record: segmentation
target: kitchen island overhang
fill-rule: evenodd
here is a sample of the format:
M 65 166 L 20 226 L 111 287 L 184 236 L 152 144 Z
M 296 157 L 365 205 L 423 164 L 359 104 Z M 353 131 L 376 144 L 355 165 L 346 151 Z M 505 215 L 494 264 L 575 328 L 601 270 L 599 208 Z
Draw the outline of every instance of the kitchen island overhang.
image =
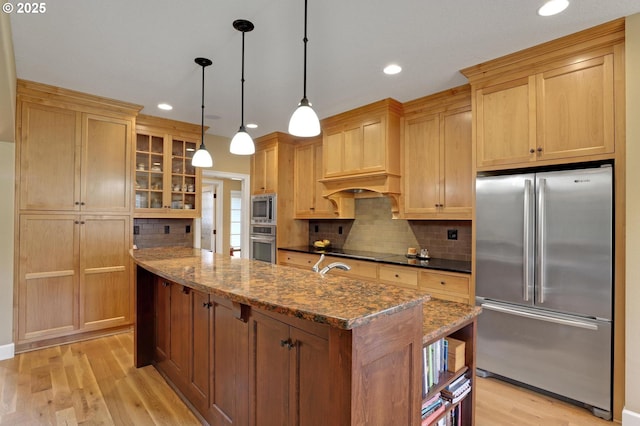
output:
M 253 424 L 261 416 L 282 416 L 297 419 L 321 416 L 323 424 L 419 424 L 421 399 L 423 304 L 430 297 L 423 291 L 331 276 L 324 277 L 310 271 L 218 255 L 199 249 L 173 247 L 130 251 L 136 265 L 136 296 L 135 363 L 137 367 L 153 364 L 162 372 L 165 364 L 170 372 L 164 375 L 194 406 L 202 418 L 211 424 Z M 183 338 L 190 348 L 175 347 L 176 357 L 185 351 L 182 373 L 172 372 L 171 345 L 161 350 L 157 347 L 167 336 L 169 340 Z M 226 348 L 218 340 L 224 332 L 218 326 L 232 317 L 238 323 L 228 323 L 237 331 Z M 205 362 L 200 361 L 200 373 L 211 379 L 199 384 L 194 361 L 202 349 L 210 348 Z M 198 296 L 198 302 L 213 309 L 203 324 L 193 321 L 199 311 L 193 301 Z M 275 380 L 264 365 L 281 365 L 289 380 Z M 233 389 L 235 402 L 224 407 L 221 395 L 216 389 Z M 163 296 L 164 287 L 177 304 L 183 296 L 192 300 L 171 312 L 172 301 Z M 233 374 L 223 374 L 220 359 L 233 360 Z M 274 406 L 273 395 L 280 395 L 283 402 L 283 407 Z M 283 325 L 282 335 L 269 335 Z M 172 337 L 171 326 L 181 332 Z M 207 332 L 194 337 L 203 326 Z M 218 422 L 219 417 L 235 421 Z M 226 378 L 229 383 L 215 383 Z

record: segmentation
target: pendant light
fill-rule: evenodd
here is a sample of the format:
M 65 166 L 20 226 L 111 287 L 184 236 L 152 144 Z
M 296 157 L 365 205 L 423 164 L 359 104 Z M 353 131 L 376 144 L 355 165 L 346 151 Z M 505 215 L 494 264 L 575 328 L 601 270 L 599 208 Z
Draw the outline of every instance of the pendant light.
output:
M 242 33 L 242 65 L 241 88 L 241 124 L 239 130 L 232 139 L 230 145 L 230 153 L 238 155 L 250 155 L 255 153 L 255 145 L 250 135 L 246 131 L 244 123 L 244 44 L 245 32 L 249 32 L 254 29 L 254 25 L 250 21 L 239 19 L 233 22 L 234 28 Z
M 321 130 L 318 117 L 311 107 L 311 104 L 308 100 L 306 94 L 307 46 L 308 39 L 307 36 L 307 0 L 305 0 L 304 19 L 304 36 L 303 40 L 304 44 L 304 66 L 303 89 L 303 97 L 298 106 L 292 115 L 290 120 L 288 129 L 289 133 L 295 136 L 308 137 L 319 135 Z
M 204 142 L 205 138 L 204 119 L 204 81 L 205 67 L 212 65 L 212 60 L 205 58 L 199 57 L 195 58 L 195 62 L 202 67 L 202 91 L 201 114 L 201 142 L 200 146 L 193 156 L 191 164 L 195 167 L 212 167 L 213 163 L 213 159 L 207 150 Z

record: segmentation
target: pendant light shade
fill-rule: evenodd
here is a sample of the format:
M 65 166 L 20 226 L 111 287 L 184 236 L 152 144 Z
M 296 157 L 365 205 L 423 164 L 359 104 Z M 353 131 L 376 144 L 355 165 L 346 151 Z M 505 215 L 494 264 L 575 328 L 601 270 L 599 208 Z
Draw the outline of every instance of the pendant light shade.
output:
M 205 134 L 204 125 L 204 78 L 205 68 L 211 65 L 212 61 L 206 58 L 195 58 L 195 62 L 202 67 L 202 90 L 201 113 L 201 143 L 198 149 L 193 156 L 191 164 L 195 167 L 212 167 L 213 163 L 213 159 L 207 150 L 204 141 L 204 132 Z
M 232 139 L 230 145 L 230 153 L 238 155 L 251 155 L 255 153 L 255 145 L 250 135 L 246 131 L 244 124 L 244 44 L 245 33 L 253 30 L 254 26 L 250 21 L 239 19 L 233 22 L 234 28 L 242 33 L 242 64 L 241 87 L 241 124 L 239 129 L 235 136 Z
M 304 15 L 304 36 L 303 40 L 304 46 L 304 63 L 303 86 L 303 97 L 298 106 L 292 115 L 289 124 L 288 130 L 291 135 L 302 137 L 309 137 L 319 135 L 321 130 L 318 117 L 311 107 L 311 104 L 308 100 L 306 94 L 307 55 L 307 0 L 305 0 Z

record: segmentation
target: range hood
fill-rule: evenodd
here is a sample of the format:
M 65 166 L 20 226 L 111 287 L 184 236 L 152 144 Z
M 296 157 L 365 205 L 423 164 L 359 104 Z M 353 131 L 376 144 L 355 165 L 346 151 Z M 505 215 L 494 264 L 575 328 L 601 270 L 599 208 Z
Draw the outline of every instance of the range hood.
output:
M 358 198 L 365 198 L 386 197 L 390 198 L 392 215 L 395 219 L 399 215 L 400 179 L 399 175 L 391 174 L 384 172 L 359 176 L 353 175 L 337 178 L 322 179 L 318 180 L 325 186 L 321 195 L 331 201 L 339 217 L 347 217 L 355 215 L 354 201 Z

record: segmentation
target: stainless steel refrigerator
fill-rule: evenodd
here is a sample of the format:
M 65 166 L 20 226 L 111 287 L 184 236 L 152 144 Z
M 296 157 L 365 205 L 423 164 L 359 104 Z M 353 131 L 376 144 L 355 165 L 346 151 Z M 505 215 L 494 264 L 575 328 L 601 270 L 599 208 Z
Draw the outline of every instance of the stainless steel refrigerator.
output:
M 595 168 L 498 176 L 478 176 L 476 183 L 476 303 L 484 308 L 478 320 L 477 365 L 480 374 L 496 374 L 567 398 L 590 407 L 595 415 L 610 419 L 612 395 L 613 241 L 613 171 L 610 165 Z

